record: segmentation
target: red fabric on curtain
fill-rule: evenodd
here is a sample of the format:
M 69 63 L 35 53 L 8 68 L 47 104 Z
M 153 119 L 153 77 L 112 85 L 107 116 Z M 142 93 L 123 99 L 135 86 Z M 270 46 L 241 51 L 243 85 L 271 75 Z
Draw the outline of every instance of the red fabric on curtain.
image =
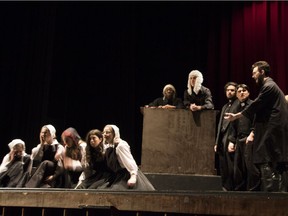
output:
M 220 98 L 220 100 L 215 102 L 216 108 L 220 108 L 226 101 L 224 92 L 219 90 L 220 87 L 222 90 L 226 82 L 231 81 L 248 84 L 251 89 L 251 99 L 256 98 L 258 91 L 255 82 L 251 77 L 251 66 L 255 61 L 262 60 L 266 60 L 270 64 L 272 72 L 271 76 L 278 84 L 285 94 L 288 94 L 288 88 L 286 84 L 288 80 L 288 75 L 286 75 L 286 64 L 288 61 L 288 55 L 287 51 L 288 45 L 288 28 L 287 24 L 288 16 L 288 2 L 282 1 L 278 2 L 245 2 L 234 4 L 230 13 L 224 10 L 220 15 L 215 16 L 215 20 L 210 29 L 209 39 L 208 72 L 214 78 L 219 77 L 217 82 L 210 81 L 209 85 L 215 98 Z

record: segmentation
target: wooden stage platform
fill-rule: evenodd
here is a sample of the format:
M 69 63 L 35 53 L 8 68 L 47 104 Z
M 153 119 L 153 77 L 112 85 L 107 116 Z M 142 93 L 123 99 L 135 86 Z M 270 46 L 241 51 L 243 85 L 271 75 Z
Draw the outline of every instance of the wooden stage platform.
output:
M 110 215 L 141 216 L 139 215 L 156 216 L 161 215 L 165 216 L 198 215 L 258 215 L 265 216 L 288 215 L 288 193 L 239 192 L 225 192 L 221 190 L 218 184 L 220 179 L 215 176 L 185 176 L 174 178 L 168 175 L 147 174 L 152 183 L 156 186 L 157 190 L 152 192 L 130 191 L 75 190 L 71 189 L 10 189 L 4 188 L 0 190 L 0 205 L 2 208 L 2 216 L 51 216 L 82 216 L 98 215 L 103 216 Z
M 0 216 L 110 216 L 173 216 L 196 215 L 248 216 L 252 215 L 271 216 L 288 216 L 288 193 L 239 192 L 222 192 L 220 177 L 215 175 L 214 158 L 215 154 L 213 148 L 215 140 L 216 116 L 217 112 L 213 110 L 193 113 L 187 110 L 170 110 L 142 108 L 144 117 L 142 151 L 141 169 L 155 187 L 157 191 L 147 192 L 134 191 L 84 190 L 62 189 L 12 189 L 4 188 L 0 189 Z
M 14 211 L 15 207 L 21 207 L 21 213 L 23 210 L 23 215 L 43 215 L 42 212 L 49 211 L 49 209 L 59 209 L 58 214 L 53 213 L 48 215 L 105 215 L 96 213 L 101 211 L 108 215 L 133 215 L 180 215 L 184 214 L 197 215 L 257 215 L 266 216 L 287 215 L 288 211 L 288 195 L 283 193 L 237 192 L 207 191 L 165 192 L 160 191 L 150 192 L 136 192 L 132 191 L 126 192 L 113 192 L 69 190 L 58 190 L 54 189 L 44 190 L 30 190 L 32 189 L 22 190 L 7 189 L 0 191 L 0 204 L 3 208 L 4 213 L 1 215 L 11 215 L 16 216 L 15 213 L 8 213 Z M 74 213 L 66 213 L 70 211 Z M 88 212 L 94 212 L 89 214 Z

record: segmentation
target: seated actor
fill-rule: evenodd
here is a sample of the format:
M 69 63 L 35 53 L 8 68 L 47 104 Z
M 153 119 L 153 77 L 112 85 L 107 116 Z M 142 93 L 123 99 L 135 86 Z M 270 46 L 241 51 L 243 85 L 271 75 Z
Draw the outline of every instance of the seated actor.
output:
M 156 98 L 155 100 L 148 105 L 144 106 L 146 107 L 157 108 L 169 109 L 184 108 L 182 100 L 179 98 L 177 98 L 176 91 L 175 87 L 173 85 L 169 84 L 167 84 L 163 89 L 163 97 Z

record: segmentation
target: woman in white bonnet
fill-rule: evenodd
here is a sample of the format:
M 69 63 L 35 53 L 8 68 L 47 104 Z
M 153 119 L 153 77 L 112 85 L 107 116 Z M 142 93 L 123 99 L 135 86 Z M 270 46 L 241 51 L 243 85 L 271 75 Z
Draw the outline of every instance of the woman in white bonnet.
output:
M 16 187 L 23 175 L 27 170 L 30 162 L 30 155 L 28 155 L 25 151 L 25 144 L 23 140 L 19 139 L 13 139 L 8 145 L 10 152 L 7 154 L 5 156 L 0 167 L 0 187 Z
M 184 106 L 192 111 L 194 111 L 207 110 L 214 109 L 214 105 L 212 99 L 211 91 L 206 87 L 202 86 L 203 80 L 203 76 L 201 72 L 197 70 L 193 70 L 189 73 L 187 85 L 187 90 L 185 90 L 184 94 L 184 98 L 183 103 L 184 101 Z
M 105 126 L 103 130 L 104 143 L 105 155 L 108 169 L 112 172 L 112 176 L 107 184 L 105 189 L 120 190 L 132 189 L 137 190 L 155 190 L 153 186 L 143 173 L 139 170 L 137 165 L 131 153 L 130 148 L 127 142 L 120 138 L 120 133 L 119 128 L 115 125 L 109 125 Z
M 34 148 L 32 150 L 31 158 L 33 162 L 31 172 L 31 177 L 24 187 L 32 188 L 47 187 L 59 187 L 58 184 L 59 177 L 63 174 L 64 168 L 63 170 L 62 155 L 65 148 L 57 141 L 56 136 L 56 130 L 54 126 L 50 124 L 47 125 L 44 125 L 41 129 L 39 137 L 40 143 Z

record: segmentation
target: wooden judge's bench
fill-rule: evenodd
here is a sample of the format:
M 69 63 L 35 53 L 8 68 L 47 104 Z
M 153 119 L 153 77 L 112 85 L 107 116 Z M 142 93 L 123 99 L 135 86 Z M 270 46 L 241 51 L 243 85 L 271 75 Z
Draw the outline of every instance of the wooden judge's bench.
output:
M 215 163 L 214 157 L 215 155 L 214 150 L 216 127 L 216 117 L 217 111 L 211 110 L 207 110 L 192 112 L 190 110 L 180 109 L 143 108 L 143 125 L 142 148 L 141 170 L 145 172 L 158 173 L 181 174 L 188 174 L 211 175 L 215 173 L 214 163 Z

